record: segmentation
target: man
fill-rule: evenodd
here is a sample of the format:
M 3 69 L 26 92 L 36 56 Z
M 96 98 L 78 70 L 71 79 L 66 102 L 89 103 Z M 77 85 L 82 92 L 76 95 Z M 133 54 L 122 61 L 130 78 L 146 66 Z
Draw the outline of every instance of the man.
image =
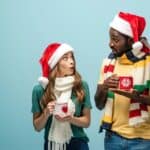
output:
M 104 146 L 105 144 L 105 150 L 146 150 L 150 149 L 150 47 L 147 41 L 147 39 L 142 37 L 146 22 L 144 18 L 136 15 L 122 12 L 120 12 L 113 20 L 110 25 L 109 36 L 110 34 L 110 41 L 109 45 L 112 50 L 111 54 L 103 61 L 102 68 L 100 74 L 100 80 L 98 84 L 96 93 L 95 98 L 96 107 L 101 110 L 105 107 L 104 116 L 101 122 L 100 131 L 104 129 L 106 130 L 105 139 Z

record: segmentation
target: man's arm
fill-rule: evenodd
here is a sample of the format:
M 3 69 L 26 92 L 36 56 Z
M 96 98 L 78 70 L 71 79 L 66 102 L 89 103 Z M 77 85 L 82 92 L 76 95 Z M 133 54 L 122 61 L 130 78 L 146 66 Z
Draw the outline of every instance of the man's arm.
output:
M 99 84 L 98 83 L 97 88 L 94 98 L 95 100 L 95 104 L 98 109 L 102 110 L 104 108 L 106 101 L 107 97 L 107 93 L 108 89 L 105 85 L 101 84 Z

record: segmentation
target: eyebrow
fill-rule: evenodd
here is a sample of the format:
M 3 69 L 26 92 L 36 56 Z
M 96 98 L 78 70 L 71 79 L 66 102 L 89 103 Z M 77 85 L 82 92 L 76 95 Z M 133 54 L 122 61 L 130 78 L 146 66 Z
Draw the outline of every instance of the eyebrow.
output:
M 71 53 L 66 53 L 68 54 L 64 54 L 64 56 L 68 56 L 69 55 L 73 56 L 73 54 Z
M 113 38 L 119 38 L 121 36 L 114 34 L 110 36 Z

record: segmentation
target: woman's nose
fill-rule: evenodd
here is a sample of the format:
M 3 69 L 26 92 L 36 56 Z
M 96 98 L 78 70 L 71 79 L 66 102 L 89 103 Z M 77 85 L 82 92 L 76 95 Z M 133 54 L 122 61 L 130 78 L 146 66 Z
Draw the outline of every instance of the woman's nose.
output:
M 74 60 L 72 59 L 70 59 L 70 64 L 74 64 Z

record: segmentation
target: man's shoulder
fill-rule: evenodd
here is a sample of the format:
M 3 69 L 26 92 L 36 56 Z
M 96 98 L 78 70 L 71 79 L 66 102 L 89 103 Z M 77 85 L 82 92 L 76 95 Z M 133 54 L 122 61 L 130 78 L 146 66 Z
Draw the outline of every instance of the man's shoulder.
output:
M 139 65 L 143 64 L 141 65 L 146 65 L 150 63 L 150 54 L 147 54 L 146 56 L 139 60 L 140 61 L 134 62 L 138 65 L 139 63 Z
M 146 54 L 146 60 L 150 61 L 150 52 L 147 56 Z

